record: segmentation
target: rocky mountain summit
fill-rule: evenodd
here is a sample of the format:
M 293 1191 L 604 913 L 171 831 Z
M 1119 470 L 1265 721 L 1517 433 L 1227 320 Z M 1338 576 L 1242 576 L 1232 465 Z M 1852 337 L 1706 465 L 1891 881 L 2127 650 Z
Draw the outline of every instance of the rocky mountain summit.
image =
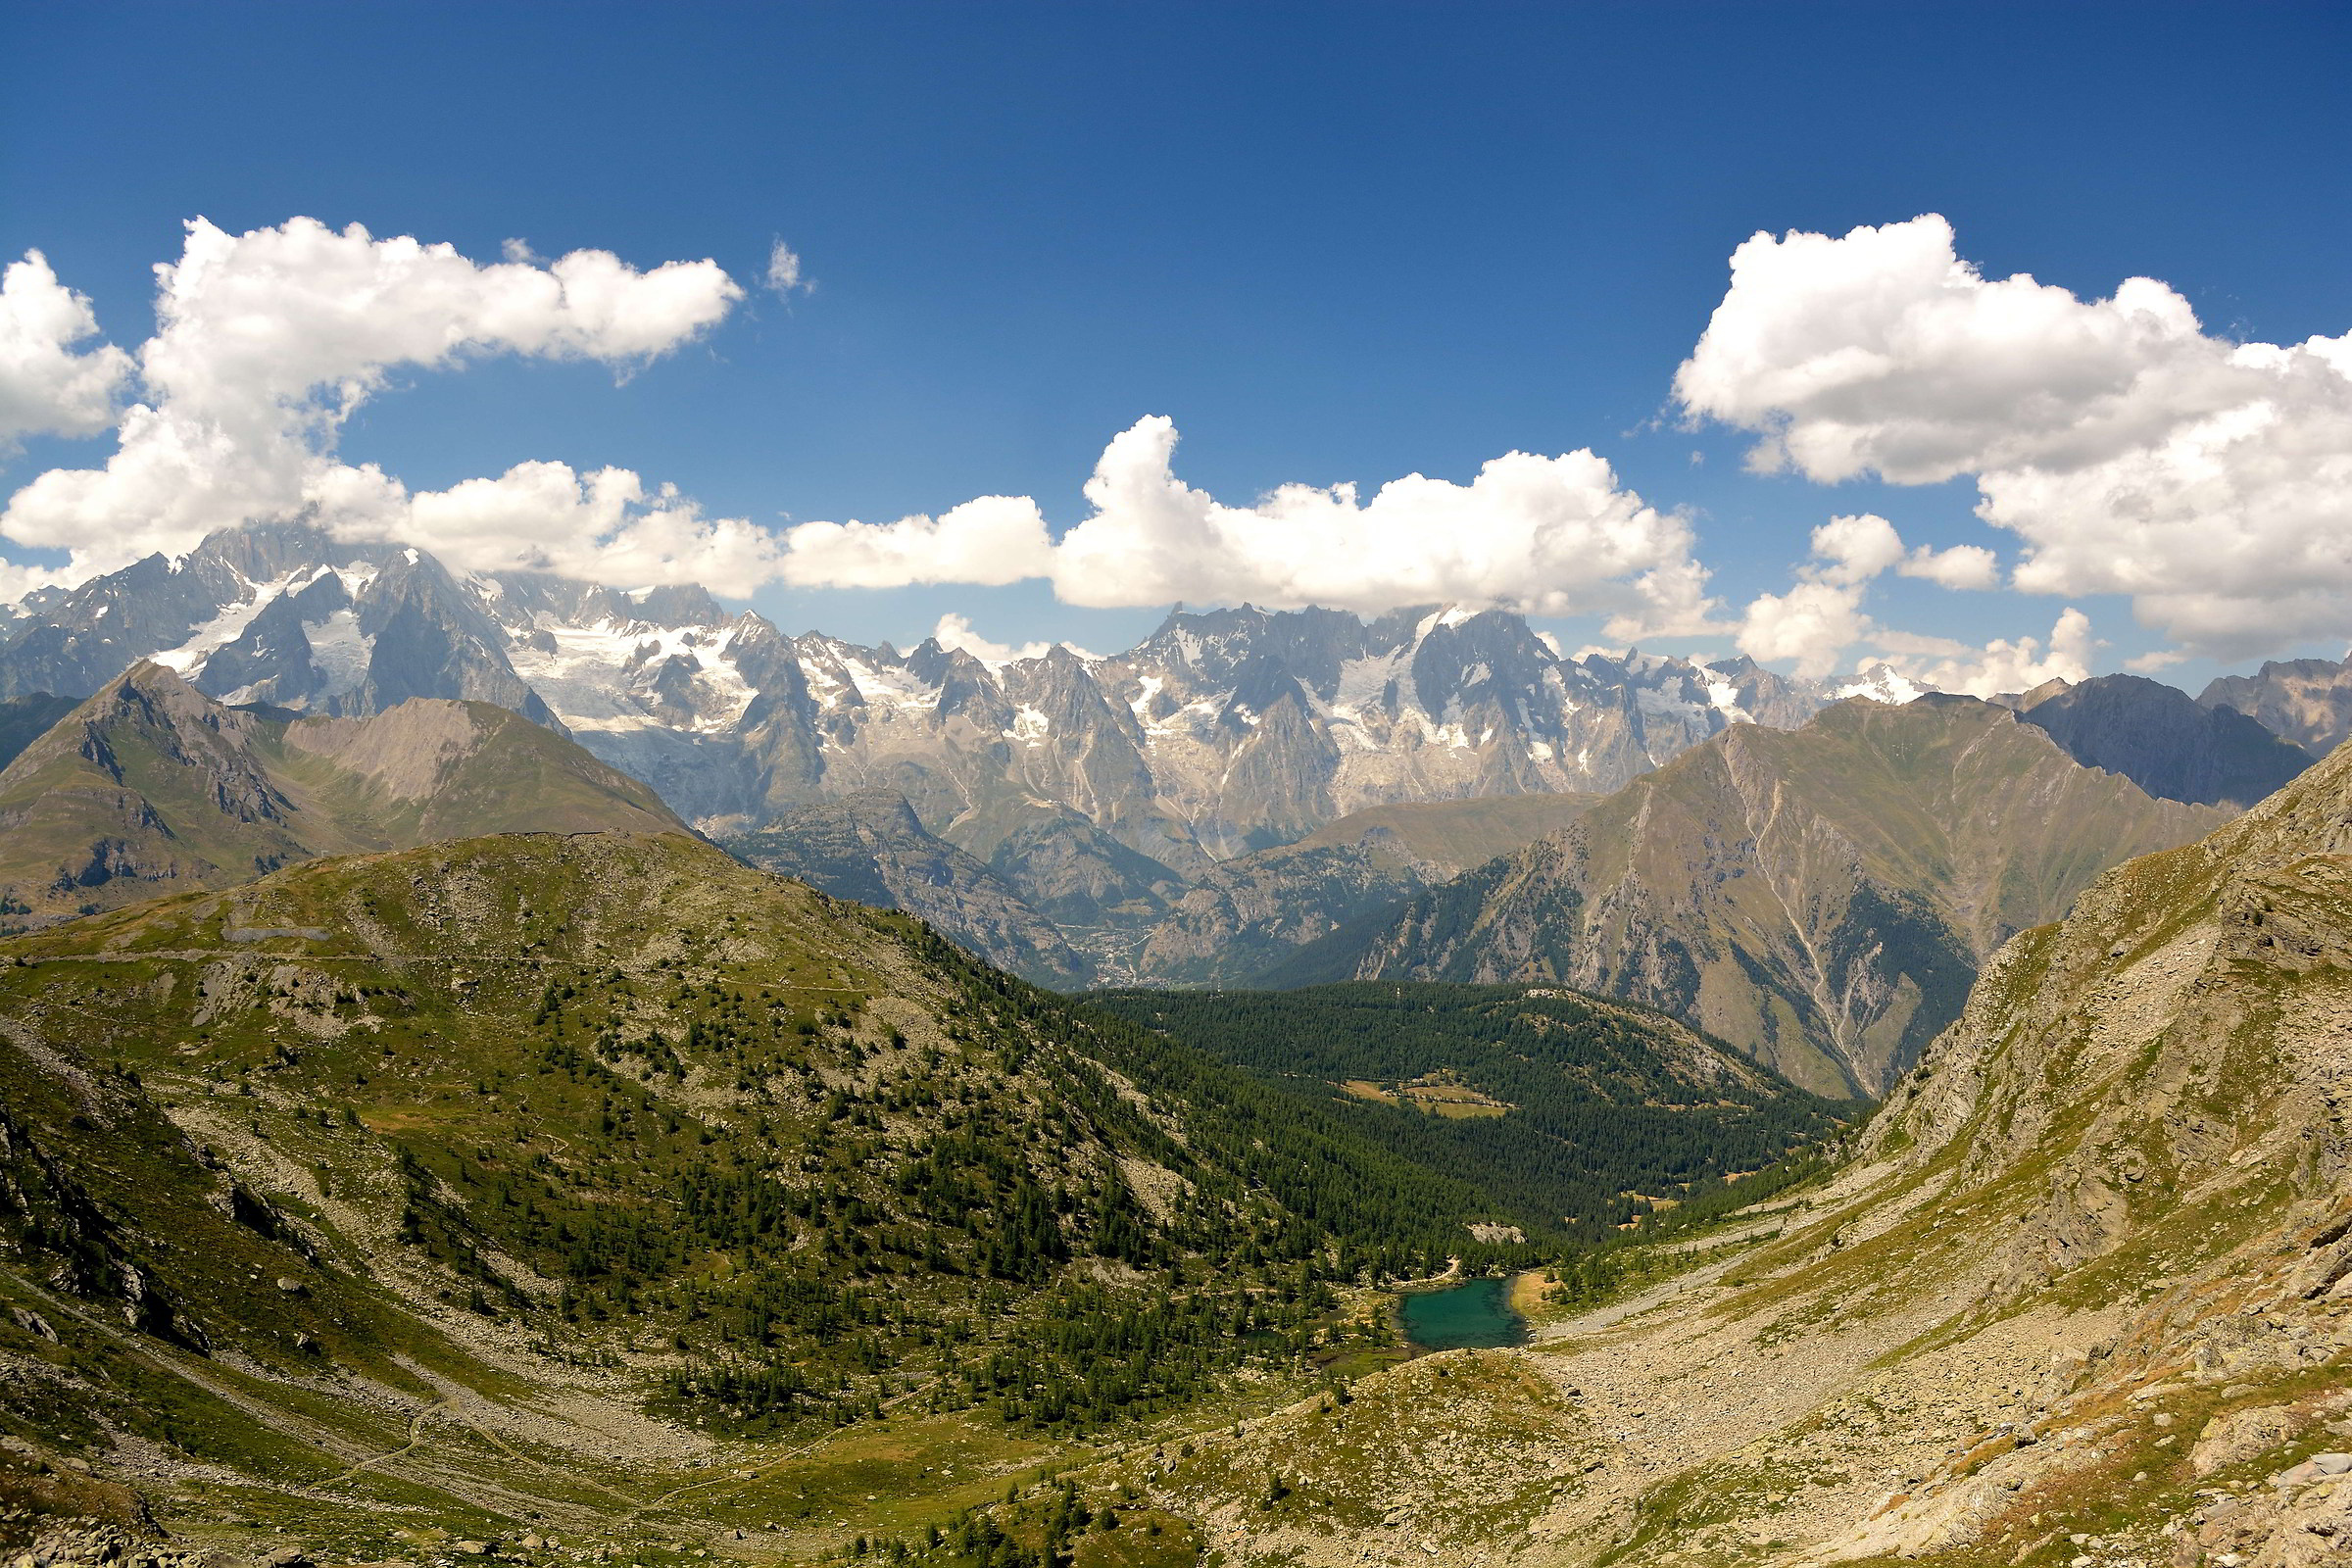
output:
M 316 856 L 407 846 L 496 831 L 677 831 L 683 827 L 647 787 L 600 762 L 564 738 L 489 703 L 411 698 L 368 717 L 298 716 L 280 710 L 230 709 L 205 696 L 165 666 L 142 662 L 72 710 L 0 770 L 0 907 L 16 925 L 88 913 L 189 889 L 228 886 Z
M 1276 985 L 1374 977 L 1492 983 L 1552 981 L 1655 1006 L 1749 1052 L 1800 1084 L 1823 1094 L 1882 1093 L 1957 1015 L 1980 965 L 2014 933 L 2061 916 L 2082 887 L 2121 858 L 2193 839 L 2222 821 L 2221 811 L 2153 799 L 2126 778 L 2077 764 L 2041 730 L 2001 708 L 1961 697 L 1932 697 L 1897 707 L 1851 699 L 1791 731 L 1747 724 L 1727 731 L 1583 812 L 1568 828 L 1410 900 L 1392 914 L 1304 946 L 1268 975 Z
M 2308 660 L 2266 662 L 2254 675 L 2220 677 L 2210 683 L 2197 701 L 2208 708 L 2227 705 L 2314 756 L 2325 756 L 2352 734 L 2352 658 L 2341 662 Z

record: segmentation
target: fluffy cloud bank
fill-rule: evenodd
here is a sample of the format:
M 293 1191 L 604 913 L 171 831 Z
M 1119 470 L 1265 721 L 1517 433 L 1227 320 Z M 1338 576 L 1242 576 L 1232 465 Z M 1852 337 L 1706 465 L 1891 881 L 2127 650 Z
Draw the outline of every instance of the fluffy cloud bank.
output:
M 542 267 L 515 246 L 507 262 L 481 266 L 443 246 L 299 220 L 234 236 L 200 219 L 189 223 L 182 258 L 157 268 L 159 329 L 136 356 L 145 398 L 121 415 L 117 450 L 101 469 L 50 469 L 17 492 L 0 514 L 0 532 L 21 544 L 70 550 L 81 575 L 155 552 L 181 553 L 213 529 L 315 508 L 329 525 L 353 533 L 395 533 L 474 513 L 519 521 L 518 498 L 551 493 L 557 465 L 526 465 L 499 480 L 472 481 L 420 514 L 395 479 L 334 461 L 339 428 L 400 367 L 443 368 L 496 353 L 607 363 L 624 370 L 669 352 L 719 321 L 742 292 L 713 262 L 671 263 L 641 273 L 608 253 L 581 250 Z M 675 505 L 632 515 L 623 498 L 627 485 L 604 476 L 573 488 L 574 506 L 538 525 L 542 537 L 593 517 L 692 549 L 698 526 Z M 55 346 L 95 329 L 84 304 L 61 318 L 56 283 L 42 265 L 24 285 L 27 314 L 46 313 Z M 97 363 L 73 389 L 82 434 L 105 425 L 90 413 L 109 363 Z M 512 547 L 478 538 L 452 553 L 467 565 Z M 654 553 L 643 537 L 623 554 Z M 19 268 L 10 269 L 11 321 Z
M 1711 607 L 1688 523 L 1620 487 L 1610 465 L 1587 450 L 1549 458 L 1515 452 L 1489 462 L 1467 486 L 1415 474 L 1388 482 L 1366 501 L 1355 486 L 1284 485 L 1250 507 L 1233 507 L 1180 481 L 1172 470 L 1177 432 L 1167 417 L 1151 416 L 1111 440 L 1084 490 L 1092 514 L 1054 541 L 1032 501 L 986 497 L 942 515 L 883 524 L 806 523 L 787 532 L 784 579 L 806 586 L 873 587 L 947 581 L 998 583 L 1042 576 L 1065 603 L 1101 608 L 1249 601 L 1271 609 L 1319 605 L 1370 612 L 1422 602 L 1501 605 L 1544 614 L 1604 613 L 1612 637 L 1652 636 L 1702 629 Z
M 33 250 L 0 273 L 0 455 L 27 434 L 85 436 L 102 432 L 115 421 L 117 393 L 131 372 L 130 357 L 112 344 L 77 353 L 74 346 L 97 334 L 98 325 L 88 300 L 61 285 L 42 253 Z
M 2076 681 L 2087 676 L 2093 647 L 2088 618 L 2073 607 L 2063 611 L 2046 644 L 2037 638 L 1996 639 L 1981 647 L 1886 628 L 1862 609 L 1871 584 L 1889 570 L 1960 590 L 1995 587 L 1998 573 L 1990 551 L 1966 545 L 1939 552 L 1923 547 L 1906 550 L 1894 525 L 1875 514 L 1836 516 L 1811 532 L 1811 559 L 1797 570 L 1797 582 L 1785 594 L 1761 594 L 1746 607 L 1737 632 L 1740 651 L 1761 662 L 1791 662 L 1800 677 L 1827 677 L 1857 646 L 1875 650 L 1874 662 L 1886 665 L 1925 688 L 1984 696 L 2026 690 L 2057 675 Z
M 721 320 L 744 293 L 713 262 L 677 262 L 639 272 L 606 252 L 582 251 L 543 264 L 516 241 L 501 263 L 477 264 L 446 246 L 298 220 L 237 235 L 195 220 L 179 261 L 157 268 L 159 330 L 135 356 L 140 401 L 115 413 L 134 362 L 117 348 L 73 352 L 96 327 L 86 302 L 63 288 L 36 255 L 10 270 L 0 323 L 0 431 L 117 429 L 117 449 L 102 466 L 42 472 L 9 499 L 0 533 L 20 544 L 72 551 L 74 578 L 153 553 L 180 554 L 217 527 L 306 513 L 344 536 L 407 540 L 474 570 L 540 569 L 624 586 L 693 580 L 743 593 L 762 583 L 869 588 L 1047 579 L 1065 602 L 1100 607 L 1250 600 L 1272 608 L 1323 604 L 1368 612 L 1434 600 L 1608 616 L 1610 636 L 1650 636 L 1702 628 L 1712 608 L 1686 520 L 1646 505 L 1592 451 L 1494 458 L 1467 485 L 1408 474 L 1363 499 L 1354 486 L 1284 485 L 1250 506 L 1226 505 L 1175 477 L 1173 422 L 1150 416 L 1110 441 L 1085 490 L 1091 514 L 1056 540 L 1031 498 L 983 496 L 939 514 L 881 523 L 809 521 L 777 530 L 702 514 L 687 498 L 626 470 L 533 461 L 437 492 L 413 493 L 394 475 L 336 457 L 342 426 L 402 368 L 448 368 L 490 355 L 599 361 L 626 370 L 692 341 Z M 798 256 L 778 242 L 764 279 L 779 294 L 807 288 Z
M 1674 386 L 1686 411 L 1760 433 L 1750 466 L 1830 482 L 1868 473 L 1906 485 L 1973 476 L 1983 516 L 2026 541 L 2013 582 L 2032 593 L 2129 593 L 2138 616 L 2195 652 L 2246 658 L 2352 625 L 2352 337 L 2313 338 L 2299 345 L 2239 344 L 2206 333 L 2179 293 L 2147 277 L 2125 280 L 2110 298 L 2089 302 L 2025 275 L 1990 280 L 1957 256 L 1949 223 L 1934 216 L 1844 234 L 1757 234 L 1734 252 L 1731 287 Z M 1948 562 L 1960 577 L 1990 566 Z

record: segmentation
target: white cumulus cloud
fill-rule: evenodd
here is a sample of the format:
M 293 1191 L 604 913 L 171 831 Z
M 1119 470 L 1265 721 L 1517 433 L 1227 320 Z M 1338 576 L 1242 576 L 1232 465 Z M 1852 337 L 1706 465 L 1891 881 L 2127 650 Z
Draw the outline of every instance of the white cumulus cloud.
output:
M 0 272 L 0 456 L 5 456 L 24 436 L 38 434 L 83 436 L 101 433 L 115 422 L 117 393 L 132 371 L 129 355 L 108 343 L 80 353 L 74 347 L 97 334 L 98 324 L 88 300 L 61 284 L 42 253 L 34 249 Z
M 1415 474 L 1388 482 L 1366 501 L 1354 485 L 1284 485 L 1249 508 L 1227 505 L 1174 477 L 1171 465 L 1177 434 L 1171 420 L 1152 416 L 1112 440 L 1085 489 L 1094 513 L 1066 533 L 1054 548 L 1051 576 L 1061 600 L 1087 606 L 1146 606 L 1179 600 L 1295 608 L 1312 604 L 1371 612 L 1424 601 L 1504 606 L 1542 614 L 1606 613 L 1612 638 L 1705 630 L 1711 606 L 1686 519 L 1650 507 L 1619 484 L 1609 465 L 1587 449 L 1552 458 L 1514 452 L 1490 461 L 1467 486 Z
M 2086 300 L 2025 275 L 1990 280 L 1957 255 L 1949 223 L 1934 216 L 1836 236 L 1757 234 L 1734 252 L 1731 287 L 1674 384 L 1685 410 L 1759 433 L 1750 466 L 1830 482 L 1868 473 L 1908 485 L 1973 477 L 1983 517 L 2026 542 L 2012 580 L 2028 592 L 2130 594 L 2138 617 L 2194 650 L 2230 659 L 2269 652 L 2352 625 L 2352 334 L 2287 346 L 2234 342 L 2206 332 L 2181 295 L 2152 278 L 2125 279 L 2108 299 Z M 1914 571 L 1954 586 L 1980 586 L 1995 575 L 1992 562 L 1943 553 Z
M 932 633 L 933 639 L 946 648 L 966 653 L 993 668 L 1023 660 L 1043 658 L 1057 645 L 1047 641 L 1033 641 L 1017 645 L 996 642 L 979 633 L 965 616 L 951 612 L 942 615 Z M 1067 642 L 1058 645 L 1067 648 L 1080 659 L 1091 661 L 1098 656 Z
M 1844 651 L 1874 631 L 1875 622 L 1861 612 L 1863 586 L 1820 580 L 1799 581 L 1785 594 L 1761 594 L 1746 607 L 1737 639 L 1741 652 L 1760 662 L 1794 661 L 1796 674 L 1811 680 L 1828 675 L 1836 666 Z
M 1904 562 L 1905 550 L 1896 528 L 1886 518 L 1874 514 L 1836 516 L 1813 530 L 1810 541 L 1811 553 L 1821 564 L 1809 569 L 1822 582 L 1849 586 L 1866 582 Z
M 648 487 L 636 472 L 612 466 L 581 474 L 561 462 L 527 462 L 498 476 L 467 479 L 446 490 L 411 493 L 373 467 L 333 469 L 319 495 L 321 506 L 347 535 L 376 537 L 416 545 L 460 567 L 483 571 L 533 570 L 626 587 L 688 583 L 731 585 L 765 581 L 775 575 L 781 552 L 772 533 L 744 519 L 707 518 L 671 486 Z
M 626 370 L 666 353 L 716 323 L 742 292 L 712 262 L 672 263 L 641 272 L 607 252 L 579 251 L 541 267 L 514 246 L 515 259 L 488 266 L 410 237 L 376 239 L 357 223 L 338 232 L 306 218 L 234 236 L 200 219 L 190 222 L 181 259 L 157 267 L 159 329 L 137 356 L 146 398 L 122 413 L 116 451 L 102 469 L 51 469 L 18 491 L 0 515 L 0 533 L 22 544 L 71 550 L 81 573 L 122 564 L 151 551 L 183 552 L 212 529 L 319 507 L 326 523 L 368 532 L 396 525 L 384 509 L 400 496 L 396 481 L 334 461 L 340 425 L 401 367 L 441 368 L 494 353 L 605 362 Z M 480 484 L 541 484 L 536 472 Z
M 2000 584 L 1999 564 L 1993 552 L 1982 546 L 1963 545 L 1937 551 L 1924 545 L 1914 549 L 1895 566 L 1899 574 L 1929 580 L 1951 590 L 1991 590 Z
M 936 517 L 915 515 L 890 523 L 808 521 L 789 527 L 783 535 L 786 550 L 778 575 L 798 587 L 882 588 L 940 583 L 1002 585 L 1048 574 L 1054 551 L 1042 514 L 1030 498 L 992 496 L 965 502 Z
M 1987 588 L 1997 582 L 1997 564 L 1990 551 L 1971 545 L 1937 551 L 1924 545 L 1907 550 L 1893 524 L 1876 513 L 1835 516 L 1811 532 L 1810 561 L 1798 568 L 1796 584 L 1785 594 L 1759 594 L 1744 610 L 1737 638 L 1741 652 L 1761 662 L 1792 661 L 1799 676 L 1818 679 L 1834 670 L 1847 649 L 1866 642 L 1892 656 L 1929 651 L 1957 655 L 1965 646 L 1938 639 L 1919 639 L 1884 628 L 1861 610 L 1871 583 L 1889 570 L 1958 589 Z
M 918 515 L 888 523 L 808 521 L 785 530 L 781 579 L 801 586 L 878 588 L 955 582 L 995 585 L 1045 577 L 1062 602 L 1096 608 L 1249 602 L 1269 608 L 1333 607 L 1371 612 L 1426 602 L 1504 606 L 1544 614 L 1605 613 L 1610 636 L 1622 638 L 1716 630 L 1689 524 L 1620 487 L 1609 465 L 1587 450 L 1552 458 L 1514 453 L 1490 461 L 1467 486 L 1413 474 L 1383 485 L 1367 502 L 1353 485 L 1284 485 L 1249 508 L 1222 503 L 1172 474 L 1176 428 L 1165 416 L 1148 416 L 1109 442 L 1084 491 L 1093 511 L 1056 541 L 1033 499 L 982 497 L 936 516 Z
M 2030 636 L 1992 640 L 1979 648 L 1927 638 L 1887 638 L 1886 663 L 1924 688 L 1986 698 L 2005 693 L 2022 693 L 2056 677 L 2075 683 L 2088 677 L 2097 645 L 2087 615 L 2070 606 L 2060 612 L 2046 641 Z M 1901 650 L 1906 645 L 1925 652 L 1907 653 Z

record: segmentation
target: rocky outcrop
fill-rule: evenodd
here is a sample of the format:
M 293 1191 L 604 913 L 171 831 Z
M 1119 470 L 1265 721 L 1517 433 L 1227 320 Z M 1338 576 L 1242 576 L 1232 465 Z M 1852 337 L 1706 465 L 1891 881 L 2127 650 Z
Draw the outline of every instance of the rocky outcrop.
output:
M 1882 1092 L 1956 1015 L 1980 965 L 2013 933 L 2059 916 L 2090 878 L 2124 858 L 2191 839 L 2223 820 L 2215 810 L 2153 800 L 2127 779 L 2082 766 L 2006 710 L 1964 698 L 1932 698 L 1897 707 L 1855 699 L 1794 731 L 1739 726 L 1590 809 L 1566 830 L 1411 900 L 1376 929 L 1349 931 L 1302 949 L 1268 976 L 1276 984 L 1306 984 L 1344 978 L 1553 981 L 1656 1006 L 1749 1052 L 1817 1093 Z
M 2138 676 L 2121 674 L 2096 677 L 2068 687 L 2021 710 L 2025 720 L 2042 729 L 2077 761 L 2127 776 L 2149 794 L 2162 799 L 2241 808 L 2267 796 L 2311 765 L 2314 757 L 2229 705 L 2198 704 L 2178 689 Z

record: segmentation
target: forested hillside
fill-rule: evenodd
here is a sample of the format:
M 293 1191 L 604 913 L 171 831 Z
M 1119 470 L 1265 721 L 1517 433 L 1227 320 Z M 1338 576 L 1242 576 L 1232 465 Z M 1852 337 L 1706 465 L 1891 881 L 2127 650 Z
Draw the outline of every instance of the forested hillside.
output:
M 1094 1004 L 1323 1104 L 1354 1130 L 1418 1165 L 1475 1185 L 1507 1203 L 1531 1236 L 1562 1236 L 1590 1246 L 1640 1215 L 1663 1210 L 1767 1165 L 1866 1108 L 1805 1093 L 1741 1055 L 1650 1009 L 1555 988 L 1365 982 L 1288 992 L 1118 992 L 1094 995 Z
M 965 1411 L 1002 1431 L 1064 1438 L 1177 1409 L 1241 1373 L 1287 1378 L 1388 1330 L 1339 1294 L 1361 1282 L 1538 1254 L 1475 1242 L 1469 1227 L 1511 1216 L 1464 1176 L 1422 1167 L 1335 1107 L 985 967 L 908 918 L 836 902 L 683 836 L 516 835 L 305 864 L 226 892 L 184 895 L 11 940 L 0 953 L 0 1070 L 6 1073 L 0 1353 L 39 1369 L 41 1412 L 0 1416 L 24 1438 L 119 1431 L 149 1446 L 130 1476 L 165 1485 L 187 1460 L 304 1497 L 313 1518 L 434 1491 L 437 1510 L 514 1511 L 464 1469 L 342 1479 L 352 1455 L 326 1434 L 381 1428 L 383 1403 L 464 1397 L 488 1431 L 518 1419 L 513 1400 L 593 1399 L 688 1433 L 802 1439 L 898 1414 Z M 531 1417 L 534 1443 L 599 1447 L 594 1431 Z M 492 1457 L 495 1490 L 547 1484 Z M 219 1508 L 217 1488 L 189 1486 L 180 1506 Z

